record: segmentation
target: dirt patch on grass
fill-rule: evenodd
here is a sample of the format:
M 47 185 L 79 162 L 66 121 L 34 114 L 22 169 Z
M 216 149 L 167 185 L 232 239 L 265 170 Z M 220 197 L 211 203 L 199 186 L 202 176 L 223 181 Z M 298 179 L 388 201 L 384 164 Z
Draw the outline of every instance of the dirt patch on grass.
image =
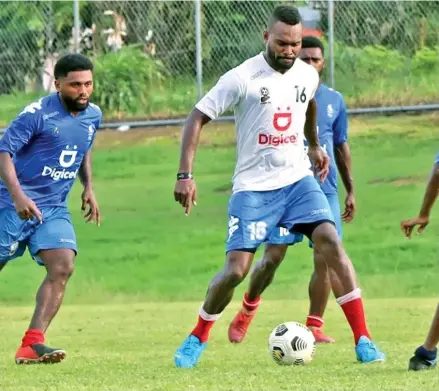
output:
M 425 176 L 409 176 L 407 177 L 399 177 L 388 179 L 390 178 L 380 178 L 374 179 L 368 182 L 370 184 L 389 184 L 398 186 L 425 183 L 426 179 Z
M 130 129 L 130 130 L 123 132 L 112 129 L 102 129 L 97 136 L 95 145 L 100 148 L 119 146 L 130 146 L 142 144 L 146 142 L 162 138 L 175 139 L 180 139 L 181 127 L 176 126 L 168 127 L 150 127 Z
M 133 128 L 127 131 L 122 132 L 114 129 L 102 129 L 96 138 L 96 146 L 104 148 L 108 147 L 125 146 L 130 146 L 148 143 L 162 138 L 172 139 L 180 142 L 183 126 L 168 126 L 164 127 L 153 127 Z M 224 147 L 235 146 L 235 140 L 233 124 L 229 123 L 215 123 L 213 124 L 208 124 L 202 131 L 200 139 L 200 145 L 212 147 Z

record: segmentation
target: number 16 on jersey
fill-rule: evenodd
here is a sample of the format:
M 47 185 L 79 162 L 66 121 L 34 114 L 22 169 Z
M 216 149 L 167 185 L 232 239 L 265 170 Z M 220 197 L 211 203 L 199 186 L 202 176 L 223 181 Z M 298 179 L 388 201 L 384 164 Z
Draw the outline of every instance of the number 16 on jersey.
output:
M 253 222 L 248 225 L 248 228 L 250 232 L 250 239 L 253 240 L 261 240 L 265 239 L 267 231 L 267 225 L 264 221 L 261 221 L 257 222 Z

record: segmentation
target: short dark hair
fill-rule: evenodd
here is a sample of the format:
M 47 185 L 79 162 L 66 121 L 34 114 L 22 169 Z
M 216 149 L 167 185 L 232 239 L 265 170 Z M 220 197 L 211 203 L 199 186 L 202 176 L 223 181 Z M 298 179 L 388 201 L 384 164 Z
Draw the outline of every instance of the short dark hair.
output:
M 271 27 L 274 23 L 279 22 L 285 23 L 293 26 L 298 24 L 302 22 L 302 19 L 299 11 L 296 7 L 289 5 L 280 5 L 275 8 L 270 16 L 268 23 L 268 27 Z
M 303 36 L 302 41 L 302 49 L 307 48 L 317 48 L 321 49 L 322 54 L 324 57 L 324 47 L 323 43 L 318 37 L 310 35 L 306 36 Z
M 54 75 L 56 80 L 62 77 L 66 77 L 69 72 L 82 71 L 86 71 L 88 70 L 93 71 L 93 64 L 89 58 L 81 54 L 73 53 L 64 56 L 59 59 L 56 64 L 54 68 Z

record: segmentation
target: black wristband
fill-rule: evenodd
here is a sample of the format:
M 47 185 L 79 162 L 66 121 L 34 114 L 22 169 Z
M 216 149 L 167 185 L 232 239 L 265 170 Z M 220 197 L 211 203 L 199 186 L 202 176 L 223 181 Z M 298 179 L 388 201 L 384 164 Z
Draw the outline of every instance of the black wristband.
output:
M 183 173 L 178 173 L 177 176 L 177 180 L 189 180 L 193 179 L 193 177 L 192 173 L 188 173 L 182 172 Z

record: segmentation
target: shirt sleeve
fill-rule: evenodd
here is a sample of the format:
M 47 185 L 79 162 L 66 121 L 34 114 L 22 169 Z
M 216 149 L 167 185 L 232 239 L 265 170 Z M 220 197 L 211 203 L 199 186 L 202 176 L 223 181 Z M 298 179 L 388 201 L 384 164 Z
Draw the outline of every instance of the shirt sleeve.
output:
M 101 127 L 103 119 L 103 115 L 101 110 L 100 107 L 93 103 L 90 103 L 90 106 L 96 110 L 97 114 L 96 118 L 93 122 L 94 125 L 97 131 L 100 127 Z
M 101 126 L 103 121 L 103 115 L 101 111 L 99 112 L 99 116 L 97 120 L 95 125 L 96 129 L 96 130 L 100 129 Z
M 233 69 L 221 77 L 213 88 L 197 103 L 195 107 L 213 120 L 216 119 L 229 109 L 230 107 L 234 106 L 239 102 L 242 95 L 243 87 L 239 77 L 234 69 Z
M 347 142 L 348 136 L 348 125 L 347 112 L 344 100 L 340 94 L 340 105 L 338 114 L 333 124 L 334 145 L 337 146 L 341 145 Z
M 439 164 L 439 152 L 438 152 L 435 157 L 435 161 L 434 162 L 435 164 Z
M 12 156 L 18 152 L 29 143 L 31 139 L 39 133 L 43 126 L 43 122 L 40 110 L 34 110 L 26 109 L 16 117 L 9 125 L 0 141 L 0 152 L 7 152 Z
M 89 138 L 88 143 L 89 141 L 87 152 L 91 150 L 93 146 L 95 140 L 96 134 L 98 130 L 101 126 L 103 121 L 103 115 L 101 110 L 98 105 L 92 104 L 91 105 L 92 107 L 96 109 L 97 112 L 96 119 L 93 120 L 93 124 L 95 128 L 95 129 L 93 133 Z

